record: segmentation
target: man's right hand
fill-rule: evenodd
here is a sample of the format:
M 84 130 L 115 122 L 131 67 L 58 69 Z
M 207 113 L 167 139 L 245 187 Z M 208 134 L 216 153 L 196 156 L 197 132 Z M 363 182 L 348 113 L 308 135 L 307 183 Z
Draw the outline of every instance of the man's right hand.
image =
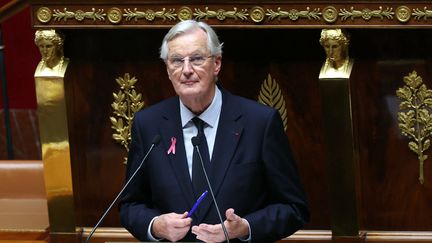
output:
M 164 239 L 171 241 L 178 241 L 184 238 L 191 226 L 192 220 L 190 217 L 187 217 L 188 212 L 182 214 L 170 213 L 161 215 L 156 218 L 153 223 L 152 228 L 152 235 L 157 238 Z

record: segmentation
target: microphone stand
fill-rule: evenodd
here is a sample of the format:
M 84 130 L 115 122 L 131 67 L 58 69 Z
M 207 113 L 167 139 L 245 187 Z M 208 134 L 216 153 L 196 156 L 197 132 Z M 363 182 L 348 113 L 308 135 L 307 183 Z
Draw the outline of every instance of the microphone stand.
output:
M 194 147 L 196 147 L 204 175 L 205 175 L 206 181 L 208 185 L 213 202 L 214 202 L 217 213 L 222 227 L 227 243 L 230 243 L 228 233 L 223 221 L 218 205 L 216 200 L 206 171 L 204 165 L 203 161 L 198 145 L 201 143 L 200 139 L 196 136 L 192 138 L 192 143 Z
M 106 209 L 104 213 L 92 230 L 86 239 L 85 243 L 89 243 L 88 242 L 98 227 L 116 202 L 126 188 L 141 168 L 144 162 L 148 156 L 155 146 L 159 143 L 160 139 L 161 139 L 159 135 L 156 135 L 153 139 L 152 144 L 148 151 L 142 160 L 140 164 L 128 180 L 107 209 Z

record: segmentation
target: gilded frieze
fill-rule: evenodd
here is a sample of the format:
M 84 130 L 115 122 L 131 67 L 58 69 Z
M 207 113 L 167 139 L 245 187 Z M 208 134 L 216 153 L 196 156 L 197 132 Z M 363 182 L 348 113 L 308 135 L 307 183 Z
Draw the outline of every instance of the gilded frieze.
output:
M 205 7 L 203 12 L 200 8 L 196 8 L 194 13 L 193 14 L 196 20 L 208 19 L 211 18 L 216 18 L 221 21 L 226 20 L 224 19 L 230 18 L 236 20 L 247 20 L 249 15 L 247 9 L 243 9 L 239 10 L 235 7 L 233 7 L 233 10 L 229 10 L 219 9 L 215 11 L 214 10 L 210 10 L 209 7 Z
M 99 9 L 97 10 L 94 8 L 90 9 L 92 10 L 87 12 L 80 10 L 74 11 L 76 12 L 70 11 L 68 11 L 65 7 L 62 11 L 58 9 L 54 9 L 53 12 L 54 21 L 62 21 L 60 20 L 66 21 L 69 19 L 74 19 L 80 22 L 84 20 L 85 19 L 89 19 L 94 21 L 98 20 L 100 21 L 104 21 L 106 16 L 106 14 L 103 9 Z
M 140 19 L 145 19 L 150 22 L 156 20 L 154 19 L 159 18 L 164 21 L 169 20 L 176 20 L 176 18 L 175 9 L 168 9 L 168 10 L 164 8 L 160 11 L 156 11 L 149 9 L 145 11 L 139 11 L 137 10 L 139 9 L 135 8 L 133 10 L 129 9 L 124 9 L 125 14 L 124 12 L 123 16 L 124 16 L 126 21 L 128 21 L 132 20 L 137 21 Z
M 341 20 L 344 21 L 348 19 L 349 17 L 352 21 L 356 18 L 360 18 L 360 17 L 367 21 L 375 17 L 376 18 L 384 19 L 385 16 L 388 19 L 393 19 L 394 11 L 393 13 L 392 8 L 387 7 L 385 10 L 380 5 L 379 9 L 375 10 L 371 10 L 367 8 L 361 10 L 357 10 L 353 7 L 352 6 L 349 10 L 343 9 L 340 10 L 339 16 L 341 16 Z
M 189 19 L 202 20 L 214 20 L 224 24 L 225 20 L 230 20 L 229 24 L 248 25 L 260 24 L 283 25 L 290 25 L 294 23 L 304 25 L 331 25 L 335 24 L 342 25 L 354 23 L 359 26 L 367 24 L 377 20 L 383 25 L 400 25 L 415 20 L 418 25 L 432 19 L 432 11 L 429 6 L 410 5 L 406 3 L 402 5 L 391 5 L 383 6 L 375 4 L 363 5 L 352 4 L 345 6 L 338 4 L 329 5 L 323 4 L 277 4 L 261 6 L 255 5 L 248 6 L 244 5 L 240 7 L 233 4 L 223 6 L 201 5 L 187 6 L 181 5 L 177 6 L 163 7 L 156 9 L 148 8 L 144 5 L 135 7 L 124 7 L 112 6 L 96 8 L 79 9 L 83 6 L 74 7 L 73 5 L 62 8 L 57 7 L 39 6 L 34 12 L 38 24 L 45 25 L 56 25 L 71 21 L 78 21 L 80 25 L 113 25 L 121 23 L 125 25 L 132 24 L 136 27 L 136 23 L 147 25 L 159 20 L 158 24 L 162 23 L 168 25 L 180 21 Z
M 313 9 L 312 11 L 310 7 L 307 7 L 306 10 L 302 10 L 292 9 L 288 11 L 284 11 L 279 8 L 275 11 L 271 9 L 267 9 L 266 17 L 267 15 L 268 17 L 268 21 L 271 21 L 275 19 L 279 20 L 279 21 L 284 18 L 288 18 L 293 21 L 295 21 L 299 19 L 300 18 L 306 18 L 310 20 L 314 19 L 315 20 L 319 20 L 322 13 L 321 13 L 319 8 Z
M 424 7 L 423 10 L 418 9 L 413 9 L 413 13 L 412 14 L 416 20 L 422 20 L 420 19 L 426 20 L 431 17 L 432 17 L 432 10 L 428 10 L 427 7 Z

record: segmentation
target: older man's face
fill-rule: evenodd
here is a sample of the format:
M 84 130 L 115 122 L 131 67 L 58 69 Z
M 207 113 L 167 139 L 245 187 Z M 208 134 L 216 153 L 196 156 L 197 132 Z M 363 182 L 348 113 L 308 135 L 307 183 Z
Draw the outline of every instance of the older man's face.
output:
M 211 102 L 214 94 L 216 78 L 220 70 L 221 64 L 221 57 L 213 57 L 207 47 L 207 35 L 202 29 L 197 29 L 179 36 L 175 38 L 168 43 L 168 50 L 167 69 L 168 75 L 176 92 L 184 103 L 193 102 L 199 100 L 199 102 Z

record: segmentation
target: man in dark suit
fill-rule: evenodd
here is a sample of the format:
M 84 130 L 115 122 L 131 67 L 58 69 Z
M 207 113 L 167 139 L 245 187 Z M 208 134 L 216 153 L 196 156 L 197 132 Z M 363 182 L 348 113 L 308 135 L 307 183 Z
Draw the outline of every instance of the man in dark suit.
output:
M 199 196 L 206 190 L 213 192 L 220 210 L 230 242 L 248 241 L 253 242 L 272 242 L 290 235 L 303 226 L 309 219 L 308 208 L 295 163 L 292 156 L 280 116 L 276 110 L 253 101 L 233 95 L 221 88 L 216 83 L 222 60 L 222 47 L 215 32 L 206 23 L 189 20 L 177 24 L 166 34 L 161 47 L 161 58 L 165 61 L 169 78 L 178 96 L 168 99 L 135 114 L 132 130 L 132 141 L 129 152 L 127 174 L 127 180 L 138 167 L 156 135 L 161 135 L 161 142 L 149 155 L 143 166 L 127 189 L 120 204 L 121 223 L 138 239 L 144 241 L 164 240 L 169 241 L 191 241 L 220 242 L 225 241 L 225 235 L 214 203 L 211 196 L 207 195 L 192 215 L 187 214 Z M 211 188 L 202 177 L 207 172 Z M 198 137 L 198 145 L 191 142 L 192 137 Z M 198 149 L 201 153 L 202 162 L 197 159 Z

